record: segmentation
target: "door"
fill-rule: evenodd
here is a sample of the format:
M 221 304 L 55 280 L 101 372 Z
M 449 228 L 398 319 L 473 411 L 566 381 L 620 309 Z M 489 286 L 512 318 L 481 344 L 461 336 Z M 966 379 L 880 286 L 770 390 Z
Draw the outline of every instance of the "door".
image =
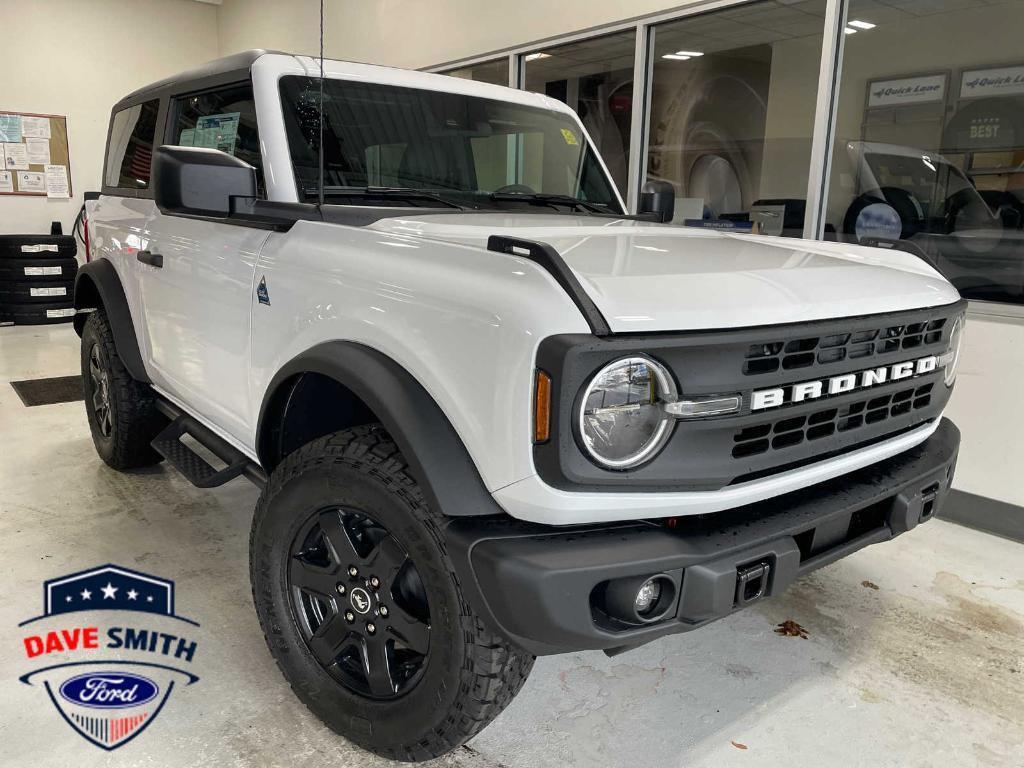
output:
M 142 302 L 147 319 L 146 328 L 149 363 L 155 383 L 168 393 L 186 402 L 191 410 L 240 443 L 248 445 L 255 425 L 249 424 L 250 311 L 254 295 L 253 279 L 256 260 L 269 234 L 268 230 L 207 220 L 165 215 L 157 211 L 150 223 L 148 252 L 138 255 Z M 168 143 L 219 149 L 246 160 L 260 169 L 259 142 L 251 84 L 244 82 L 172 99 L 168 111 Z

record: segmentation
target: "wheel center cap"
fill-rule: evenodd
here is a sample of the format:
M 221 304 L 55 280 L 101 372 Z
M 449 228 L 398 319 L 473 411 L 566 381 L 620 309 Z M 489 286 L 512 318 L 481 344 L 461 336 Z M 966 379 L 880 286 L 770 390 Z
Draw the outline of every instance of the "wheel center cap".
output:
M 354 587 L 350 593 L 350 604 L 355 611 L 360 614 L 365 614 L 369 612 L 371 605 L 371 599 L 367 591 L 359 587 Z

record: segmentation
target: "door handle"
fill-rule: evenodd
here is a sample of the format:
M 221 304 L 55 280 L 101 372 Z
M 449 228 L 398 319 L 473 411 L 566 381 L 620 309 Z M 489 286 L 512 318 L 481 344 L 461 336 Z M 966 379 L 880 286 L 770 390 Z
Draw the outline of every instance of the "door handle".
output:
M 137 259 L 138 261 L 152 266 L 158 268 L 162 268 L 163 264 L 163 258 L 161 254 L 155 253 L 148 250 L 142 250 L 137 252 Z

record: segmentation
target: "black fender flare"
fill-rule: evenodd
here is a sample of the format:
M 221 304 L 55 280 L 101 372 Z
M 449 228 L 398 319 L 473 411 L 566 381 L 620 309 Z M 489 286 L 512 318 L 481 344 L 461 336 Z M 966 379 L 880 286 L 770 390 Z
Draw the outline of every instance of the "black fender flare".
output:
M 287 404 L 287 382 L 302 373 L 316 373 L 329 377 L 347 388 L 371 409 L 399 447 L 432 507 L 450 518 L 504 514 L 488 491 L 462 440 L 438 404 L 415 378 L 394 360 L 375 349 L 355 342 L 331 341 L 314 346 L 285 364 L 274 376 L 264 395 L 257 426 L 256 446 L 261 465 L 269 472 L 273 463 L 272 448 L 274 424 Z
M 109 260 L 99 258 L 80 267 L 76 277 L 74 291 L 74 306 L 77 311 L 73 321 L 74 327 L 80 338 L 88 315 L 81 310 L 102 308 L 106 313 L 111 326 L 118 354 L 131 376 L 138 381 L 148 384 L 152 383 L 146 373 L 126 295 L 116 270 Z

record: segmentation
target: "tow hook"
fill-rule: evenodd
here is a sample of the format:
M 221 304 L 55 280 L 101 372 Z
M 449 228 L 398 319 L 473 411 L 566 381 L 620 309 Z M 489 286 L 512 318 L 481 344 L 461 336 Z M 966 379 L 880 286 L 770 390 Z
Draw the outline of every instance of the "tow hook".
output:
M 737 569 L 737 576 L 735 596 L 735 607 L 740 608 L 756 601 L 764 596 L 767 589 L 771 567 L 769 561 L 764 561 L 750 565 Z

